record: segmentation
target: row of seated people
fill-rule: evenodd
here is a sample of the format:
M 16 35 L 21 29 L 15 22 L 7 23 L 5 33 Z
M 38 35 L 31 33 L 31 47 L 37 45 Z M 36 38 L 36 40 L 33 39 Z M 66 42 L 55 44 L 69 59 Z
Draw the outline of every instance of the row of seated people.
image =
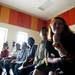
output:
M 44 26 L 41 30 L 41 36 L 42 40 L 40 44 L 38 45 L 35 55 L 34 60 L 32 65 L 27 66 L 26 63 L 28 62 L 27 60 L 24 64 L 24 69 L 23 67 L 20 71 L 19 69 L 19 75 L 60 75 L 58 74 L 65 75 L 73 75 L 75 74 L 74 70 L 75 72 L 75 65 L 74 67 L 75 63 L 75 35 L 70 29 L 64 19 L 60 17 L 56 17 L 52 19 L 50 24 L 51 32 L 51 40 L 49 41 L 47 37 L 48 31 L 49 30 L 45 27 Z
M 1 54 L 2 58 L 6 58 L 1 60 L 4 68 L 6 69 L 7 73 L 7 75 L 9 75 L 9 71 L 11 67 L 14 73 L 14 75 L 22 74 L 20 75 L 24 74 L 28 75 L 29 73 L 30 72 L 34 70 L 35 66 L 38 66 L 35 64 L 37 64 L 34 59 L 35 58 L 35 55 L 39 54 L 36 50 L 36 54 L 35 51 L 37 46 L 33 44 L 35 43 L 34 39 L 30 37 L 28 40 L 29 46 L 30 44 L 30 48 L 31 50 L 29 51 L 32 51 L 30 55 L 29 56 L 25 54 L 29 54 L 25 51 L 27 50 L 27 46 L 26 43 L 23 43 L 22 50 L 20 48 L 20 44 L 17 43 L 16 46 L 16 51 L 13 55 L 12 57 L 8 57 L 9 54 L 8 49 L 8 44 L 6 43 L 4 43 L 3 48 L 6 49 L 2 51 Z M 48 48 L 47 46 L 48 52 L 50 48 L 51 50 L 50 54 L 51 53 L 52 53 L 56 56 L 58 57 L 59 55 L 57 52 L 57 50 L 56 52 L 52 46 L 49 46 L 53 43 L 49 41 L 48 42 L 47 38 L 46 39 L 47 42 L 46 42 L 48 45 L 47 44 Z M 45 44 L 41 43 L 44 41 L 45 42 L 43 38 L 43 41 L 40 43 L 42 44 L 44 45 L 41 47 L 40 46 L 40 44 L 39 45 L 39 46 L 41 48 L 40 51 L 41 49 L 42 51 L 42 47 L 43 47 L 43 49 L 44 51 L 45 47 Z M 41 58 L 45 56 L 42 54 L 40 55 L 42 56 L 38 55 L 39 56 L 41 57 L 39 59 L 43 59 L 44 58 Z M 22 65 L 24 68 L 22 69 L 17 69 Z M 46 35 L 44 36 L 46 37 Z M 43 52 L 43 53 L 45 52 L 41 51 Z M 40 64 L 39 62 L 38 64 Z M 34 63 L 33 61 L 34 60 Z
M 42 40 L 40 44 L 38 46 L 36 50 L 36 47 L 35 49 L 33 45 L 32 49 L 30 46 L 30 48 L 32 52 L 25 58 L 24 57 L 24 61 L 22 60 L 23 62 L 21 63 L 20 64 L 21 60 L 19 60 L 20 62 L 15 64 L 14 71 L 13 70 L 14 74 L 15 75 L 56 75 L 54 74 L 59 75 L 59 74 L 66 75 L 73 75 L 74 73 L 74 71 L 75 69 L 73 70 L 72 68 L 75 68 L 75 67 L 74 67 L 75 59 L 75 45 L 74 47 L 75 43 L 74 45 L 75 41 L 75 35 L 69 28 L 67 24 L 64 19 L 63 19 L 59 17 L 55 17 L 55 18 L 51 20 L 50 29 L 51 27 L 51 40 L 49 41 L 47 37 L 48 31 L 49 30 L 45 27 L 42 27 L 41 32 L 41 36 Z M 59 68 L 61 71 L 61 73 L 58 72 Z
M 55 59 L 60 57 L 58 51 L 54 49 L 54 47 L 52 45 L 52 41 L 49 41 L 47 37 L 48 31 L 49 30 L 45 27 L 42 27 L 41 32 L 41 36 L 42 40 L 40 44 L 39 44 L 35 53 L 35 55 L 33 63 L 28 65 L 25 63 L 29 63 L 28 59 L 23 65 L 23 68 L 19 70 L 19 74 L 17 75 L 48 75 L 49 71 L 54 71 L 55 69 L 55 72 L 57 68 L 61 68 L 57 66 L 56 65 L 58 64 L 54 65 L 53 62 L 55 63 Z M 51 59 L 51 64 L 50 62 L 49 64 L 47 60 L 48 57 L 50 57 L 50 59 L 48 59 L 50 61 Z M 55 58 L 54 60 L 52 59 Z
M 0 60 L 0 65 L 4 68 L 6 69 L 7 75 L 10 75 L 9 70 L 10 72 L 10 68 L 12 68 L 14 75 L 17 75 L 17 71 L 19 71 L 17 69 L 21 66 L 24 61 L 26 61 L 26 59 L 30 59 L 31 59 L 32 62 L 34 60 L 32 59 L 30 58 L 35 56 L 34 55 L 34 54 L 37 47 L 37 45 L 35 45 L 35 40 L 31 37 L 29 37 L 28 40 L 28 44 L 25 43 L 25 41 L 22 45 L 22 49 L 20 48 L 20 44 L 18 43 L 16 43 L 16 51 L 12 54 L 13 55 L 9 57 L 9 49 L 8 51 L 9 47 L 8 49 L 8 43 L 4 43 L 2 53 L 1 51 Z M 32 51 L 32 49 L 33 49 L 33 50 Z M 27 58 L 27 57 L 28 57 L 29 58 Z

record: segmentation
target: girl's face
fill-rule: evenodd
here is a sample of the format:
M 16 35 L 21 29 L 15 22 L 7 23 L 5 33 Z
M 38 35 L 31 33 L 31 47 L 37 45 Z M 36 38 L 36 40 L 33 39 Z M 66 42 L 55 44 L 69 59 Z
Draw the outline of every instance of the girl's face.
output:
M 52 32 L 55 33 L 62 33 L 62 32 L 64 28 L 64 26 L 62 21 L 58 19 L 55 19 L 51 25 Z

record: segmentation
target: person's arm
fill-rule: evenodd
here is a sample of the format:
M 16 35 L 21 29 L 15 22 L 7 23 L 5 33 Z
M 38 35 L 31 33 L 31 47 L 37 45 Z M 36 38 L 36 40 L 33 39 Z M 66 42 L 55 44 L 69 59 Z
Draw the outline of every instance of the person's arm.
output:
M 57 44 L 57 42 L 53 44 L 54 48 L 57 50 L 61 58 L 62 57 L 67 56 L 68 53 L 67 52 L 61 43 L 58 42 Z
M 33 64 L 36 64 L 38 60 L 38 59 L 39 47 L 38 47 L 35 53 L 35 55 L 34 59 Z
M 67 52 L 61 43 L 55 43 L 54 48 L 55 46 L 55 48 L 58 52 L 60 56 L 61 57 L 53 58 L 54 59 L 48 58 L 48 62 L 52 63 L 56 63 L 62 61 L 66 61 L 71 60 L 71 59 L 68 54 Z
M 33 47 L 31 49 L 31 54 L 27 57 L 26 61 L 28 62 L 32 62 L 34 60 L 36 49 L 37 51 L 37 45 L 33 45 Z
M 37 48 L 35 52 L 35 54 L 33 64 L 38 64 L 38 63 L 40 60 L 38 56 L 39 56 L 39 52 L 40 48 L 39 50 L 41 44 L 42 43 L 40 43 Z
M 56 58 L 49 58 L 47 59 L 49 63 L 57 63 L 61 61 L 63 59 L 60 57 Z

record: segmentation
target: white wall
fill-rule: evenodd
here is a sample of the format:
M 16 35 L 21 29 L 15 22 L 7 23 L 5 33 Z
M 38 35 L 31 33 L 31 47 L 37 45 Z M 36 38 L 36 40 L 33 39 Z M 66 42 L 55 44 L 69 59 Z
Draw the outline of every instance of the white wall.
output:
M 39 36 L 39 32 L 35 31 L 29 29 L 16 26 L 4 23 L 0 23 L 0 27 L 3 27 L 8 29 L 7 40 L 9 44 L 9 45 L 11 49 L 12 43 L 12 41 L 16 41 L 16 36 L 18 32 L 18 31 L 22 31 L 28 33 L 28 36 L 32 36 L 35 40 L 36 44 L 37 44 L 41 41 L 41 37 Z M 1 36 L 1 35 L 0 34 L 0 36 Z
M 70 26 L 70 28 L 75 34 L 75 24 L 74 24 Z

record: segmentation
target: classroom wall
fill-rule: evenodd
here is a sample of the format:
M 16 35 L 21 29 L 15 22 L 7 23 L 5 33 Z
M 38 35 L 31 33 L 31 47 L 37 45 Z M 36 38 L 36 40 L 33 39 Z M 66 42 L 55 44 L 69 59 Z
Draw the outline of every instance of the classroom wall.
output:
M 15 42 L 16 40 L 16 36 L 18 31 L 20 31 L 27 32 L 29 37 L 30 36 L 31 36 L 35 38 L 36 44 L 38 44 L 41 40 L 41 39 L 39 35 L 39 30 L 40 32 L 41 27 L 46 26 L 46 23 L 48 23 L 44 20 L 37 18 L 38 17 L 33 16 L 23 13 L 20 12 L 10 8 L 9 7 L 0 5 L 0 27 L 3 27 L 8 29 L 7 40 L 9 43 L 10 49 L 11 47 L 13 39 Z
M 72 30 L 75 32 L 75 7 L 73 7 L 73 8 L 61 14 L 58 15 L 56 15 L 61 17 L 64 18 L 68 25 L 71 29 Z M 47 25 L 51 24 L 50 23 L 50 18 L 47 22 Z
M 3 27 L 8 29 L 7 38 L 7 40 L 9 44 L 10 50 L 12 47 L 12 42 L 15 41 L 16 41 L 17 37 L 16 37 L 18 32 L 20 31 L 24 32 L 28 34 L 28 37 L 33 37 L 35 39 L 35 43 L 38 44 L 40 43 L 41 39 L 41 38 L 38 31 L 36 31 L 29 29 L 25 28 L 12 25 L 11 25 L 4 23 L 0 23 L 0 27 Z
M 42 26 L 46 26 L 46 21 L 38 18 L 34 16 L 29 15 L 24 13 L 22 13 L 13 9 L 11 9 L 7 7 L 0 5 L 0 22 L 6 23 L 9 24 L 16 26 L 18 26 L 30 29 L 38 31 L 40 31 L 40 30 Z

